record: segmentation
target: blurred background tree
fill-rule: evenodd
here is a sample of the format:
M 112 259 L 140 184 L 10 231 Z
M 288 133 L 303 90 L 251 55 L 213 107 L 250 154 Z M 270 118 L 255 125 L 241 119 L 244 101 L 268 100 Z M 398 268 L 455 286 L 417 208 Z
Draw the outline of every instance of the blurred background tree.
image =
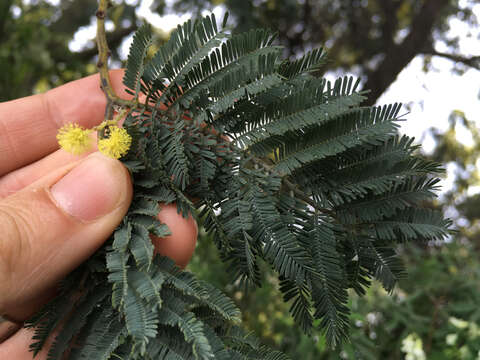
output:
M 364 298 L 354 298 L 351 304 L 352 341 L 336 351 L 327 351 L 322 334 L 315 334 L 312 340 L 295 328 L 277 289 L 277 285 L 267 273 L 263 287 L 253 292 L 245 292 L 231 282 L 227 267 L 219 261 L 215 248 L 202 232 L 198 248 L 189 268 L 200 276 L 226 290 L 243 309 L 247 326 L 269 343 L 285 351 L 294 359 L 447 359 L 477 359 L 480 351 L 480 248 L 480 183 L 477 163 L 480 155 L 480 135 L 474 118 L 469 120 L 460 109 L 450 114 L 448 131 L 430 130 L 436 144 L 432 157 L 446 165 L 454 175 L 451 185 L 433 206 L 441 207 L 457 222 L 458 234 L 450 243 L 400 247 L 399 252 L 407 265 L 410 276 L 401 281 L 391 297 L 375 286 Z M 424 71 L 434 71 L 431 58 L 440 57 L 451 61 L 451 70 L 459 76 L 469 69 L 480 69 L 480 56 L 460 47 L 460 36 L 480 39 L 478 20 L 473 9 L 478 1 L 470 0 L 212 0 L 155 0 L 148 2 L 153 10 L 162 15 L 174 13 L 189 13 L 194 17 L 219 5 L 230 12 L 234 31 L 242 31 L 255 27 L 268 27 L 276 30 L 287 55 L 296 56 L 311 48 L 325 46 L 329 53 L 329 60 L 322 72 L 352 73 L 362 78 L 364 88 L 370 89 L 368 104 L 374 104 L 413 59 L 419 57 L 423 60 Z M 94 38 L 90 38 L 97 0 L 1 0 L 0 8 L 0 102 L 44 91 L 61 84 L 96 72 Z M 109 41 L 115 66 L 120 66 L 126 53 L 121 50 L 144 19 L 138 16 L 144 0 L 115 0 L 111 20 L 107 23 Z M 452 36 L 450 31 L 453 21 L 466 23 L 468 31 L 458 36 Z M 159 43 L 166 39 L 166 33 L 159 32 Z M 460 133 L 471 139 L 467 143 L 458 137 Z
M 1 0 L 0 5 L 0 73 L 0 101 L 10 100 L 37 92 L 41 92 L 64 83 L 97 72 L 94 60 L 97 53 L 93 38 L 81 51 L 72 51 L 68 46 L 78 31 L 92 23 L 97 5 L 97 0 L 56 1 L 57 5 L 53 5 L 51 1 L 43 1 Z M 135 7 L 122 2 L 113 13 L 110 25 L 111 30 L 107 37 L 111 46 L 113 59 L 119 59 L 117 50 L 122 41 L 137 28 L 137 21 L 135 17 Z

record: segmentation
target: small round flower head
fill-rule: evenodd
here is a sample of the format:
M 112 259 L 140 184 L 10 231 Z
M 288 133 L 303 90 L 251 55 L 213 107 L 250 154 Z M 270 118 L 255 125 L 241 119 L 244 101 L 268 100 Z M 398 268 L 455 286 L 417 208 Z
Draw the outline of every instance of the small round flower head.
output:
M 89 134 L 92 130 L 85 129 L 77 124 L 69 123 L 61 127 L 58 132 L 56 137 L 60 147 L 68 152 L 72 153 L 76 155 L 81 154 L 85 152 L 90 148 L 92 144 L 92 140 Z
M 100 152 L 107 156 L 117 159 L 125 155 L 128 151 L 131 145 L 131 137 L 125 129 L 115 126 L 109 126 L 109 137 L 102 139 L 98 141 L 98 148 Z

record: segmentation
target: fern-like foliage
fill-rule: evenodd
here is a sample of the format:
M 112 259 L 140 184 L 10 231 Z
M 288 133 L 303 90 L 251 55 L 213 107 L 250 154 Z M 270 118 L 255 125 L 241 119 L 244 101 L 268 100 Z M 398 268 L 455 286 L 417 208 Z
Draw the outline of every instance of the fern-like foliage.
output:
M 333 83 L 310 75 L 326 61 L 323 50 L 314 50 L 296 61 L 280 60 L 281 48 L 273 45 L 274 35 L 264 30 L 253 30 L 244 34 L 230 35 L 226 29 L 219 29 L 212 14 L 195 22 L 188 21 L 173 32 L 169 41 L 148 61 L 147 56 L 152 37 L 148 27 L 142 27 L 134 38 L 123 82 L 136 97 L 143 91 L 147 101 L 130 110 L 124 125 L 132 136 L 134 145 L 123 161 L 131 172 L 134 185 L 134 199 L 128 213 L 104 248 L 66 280 L 61 295 L 29 322 L 36 327 L 36 337 L 32 349 L 38 352 L 50 332 L 59 324 L 63 327 L 50 351 L 50 359 L 57 359 L 66 354 L 72 359 L 284 359 L 284 355 L 265 348 L 237 327 L 240 313 L 233 302 L 216 289 L 175 266 L 169 259 L 155 255 L 149 235 L 166 236 L 168 228 L 155 219 L 162 203 L 175 202 L 182 215 L 197 214 L 213 237 L 223 260 L 230 263 L 233 277 L 248 286 L 261 284 L 259 261 L 265 261 L 277 272 L 285 301 L 291 302 L 291 315 L 307 334 L 317 322 L 330 345 L 335 346 L 348 336 L 348 288 L 362 294 L 375 277 L 389 292 L 405 272 L 393 249 L 398 242 L 441 239 L 447 236 L 450 224 L 439 212 L 421 208 L 422 203 L 434 196 L 441 168 L 437 164 L 418 157 L 413 139 L 398 134 L 400 104 L 377 107 L 361 107 L 364 95 L 351 77 L 340 78 Z

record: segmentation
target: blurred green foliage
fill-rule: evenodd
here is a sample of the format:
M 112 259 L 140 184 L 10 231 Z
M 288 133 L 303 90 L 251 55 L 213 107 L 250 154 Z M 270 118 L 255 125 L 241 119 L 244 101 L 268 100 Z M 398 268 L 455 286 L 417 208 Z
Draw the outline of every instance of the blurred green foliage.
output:
M 0 70 L 0 101 L 9 100 L 45 91 L 51 88 L 96 72 L 95 62 L 96 50 L 93 41 L 88 42 L 86 47 L 80 51 L 73 51 L 68 47 L 77 31 L 92 23 L 97 5 L 97 0 L 72 0 L 60 1 L 58 6 L 52 5 L 49 1 L 39 0 L 26 1 L 20 0 L 1 0 L 0 5 Z M 112 59 L 118 62 L 119 58 L 117 48 L 124 38 L 137 28 L 134 7 L 126 4 L 122 1 L 116 9 L 116 17 L 112 23 L 112 29 L 108 34 L 112 50 Z

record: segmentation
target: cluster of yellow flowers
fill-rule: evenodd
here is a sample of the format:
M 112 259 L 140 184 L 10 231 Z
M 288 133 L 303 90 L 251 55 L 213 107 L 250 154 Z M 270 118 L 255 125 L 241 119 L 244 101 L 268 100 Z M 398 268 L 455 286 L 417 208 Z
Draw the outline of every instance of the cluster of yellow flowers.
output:
M 121 128 L 117 126 L 109 126 L 109 137 L 102 139 L 98 141 L 98 147 L 99 151 L 106 155 L 117 159 L 121 157 L 127 153 L 130 147 L 131 143 L 131 137 L 124 128 Z
M 67 151 L 76 155 L 83 153 L 90 149 L 92 145 L 92 138 L 90 137 L 91 129 L 85 129 L 77 124 L 69 123 L 59 129 L 58 133 L 56 137 L 61 148 Z
M 76 124 L 69 123 L 60 128 L 57 135 L 58 142 L 61 148 L 69 152 L 77 155 L 86 152 L 91 148 L 93 140 L 91 134 L 93 131 L 97 131 L 106 127 L 107 123 L 104 122 L 100 125 L 91 129 L 86 129 Z M 131 145 L 131 137 L 126 130 L 115 125 L 108 124 L 108 137 L 98 140 L 98 148 L 100 152 L 107 156 L 117 159 L 127 154 L 128 151 Z

